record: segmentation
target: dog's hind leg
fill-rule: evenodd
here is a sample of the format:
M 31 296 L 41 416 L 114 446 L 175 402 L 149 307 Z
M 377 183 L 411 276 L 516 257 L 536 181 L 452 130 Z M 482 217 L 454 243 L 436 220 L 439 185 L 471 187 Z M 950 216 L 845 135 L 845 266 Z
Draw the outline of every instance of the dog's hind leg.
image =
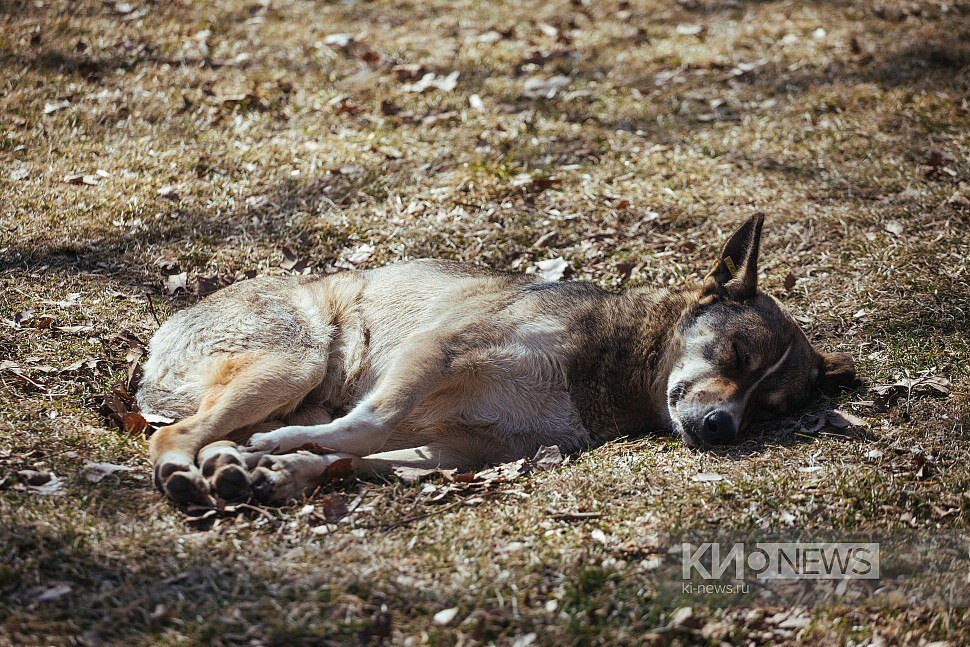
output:
M 209 483 L 195 463 L 199 450 L 215 441 L 229 438 L 236 431 L 276 417 L 284 416 L 296 409 L 309 392 L 322 381 L 326 370 L 326 358 L 275 352 L 259 352 L 228 356 L 214 363 L 204 382 L 201 404 L 197 413 L 174 424 L 161 429 L 150 439 L 150 454 L 154 467 L 155 482 L 168 497 L 179 503 L 207 503 L 211 500 Z

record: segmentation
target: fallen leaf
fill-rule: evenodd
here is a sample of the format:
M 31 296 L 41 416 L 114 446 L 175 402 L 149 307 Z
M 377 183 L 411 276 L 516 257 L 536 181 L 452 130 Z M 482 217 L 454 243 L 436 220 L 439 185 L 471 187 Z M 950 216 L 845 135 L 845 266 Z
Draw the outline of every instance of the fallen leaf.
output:
M 373 50 L 366 50 L 360 55 L 360 59 L 367 63 L 371 65 L 375 65 L 381 62 L 382 56 L 377 52 Z
M 392 470 L 394 476 L 408 484 L 414 484 L 432 476 L 441 474 L 441 470 L 429 468 L 419 468 L 407 466 L 395 466 Z
M 343 49 L 352 45 L 355 41 L 354 35 L 349 33 L 336 33 L 325 36 L 323 40 L 323 44 L 331 47 Z
M 797 616 L 788 618 L 779 623 L 778 627 L 782 629 L 802 629 L 808 626 L 811 622 L 811 618 L 806 616 Z
M 883 457 L 884 453 L 878 449 L 872 449 L 865 453 L 864 457 L 871 460 L 877 460 Z
M 488 486 L 496 484 L 508 482 L 526 474 L 530 471 L 530 463 L 525 459 L 519 459 L 519 460 L 498 465 L 485 470 L 480 471 L 475 474 L 473 483 L 477 482 L 478 484 Z
M 640 568 L 645 571 L 650 571 L 655 570 L 659 568 L 663 565 L 663 558 L 658 556 L 654 556 L 643 560 L 638 564 Z
M 477 111 L 485 111 L 485 105 L 481 97 L 477 94 L 473 94 L 469 96 L 469 104 L 471 108 Z
M 911 399 L 916 399 L 924 397 L 948 397 L 951 392 L 949 387 L 950 381 L 942 376 L 928 375 L 915 378 L 903 378 L 894 383 L 888 384 L 876 385 L 869 388 L 878 396 L 873 401 L 873 405 L 876 411 L 886 411 L 902 398 Z
M 552 99 L 556 96 L 571 83 L 571 78 L 564 76 L 558 75 L 547 79 L 539 77 L 533 77 L 525 81 L 523 86 L 522 93 L 525 97 L 535 99 L 541 98 L 546 99 Z
M 560 448 L 555 445 L 550 446 L 543 446 L 539 448 L 531 461 L 532 468 L 536 471 L 547 471 L 559 466 L 563 463 L 563 457 Z
M 414 80 L 421 78 L 426 72 L 425 68 L 419 64 L 400 64 L 392 67 L 392 72 L 398 81 L 402 82 Z
M 925 165 L 934 169 L 949 163 L 953 163 L 953 157 L 937 149 L 931 149 L 924 152 L 924 163 Z
M 141 436 L 146 434 L 150 427 L 149 423 L 139 411 L 132 411 L 123 414 L 121 417 L 122 430 L 131 435 L 136 436 Z
M 72 174 L 64 177 L 63 181 L 66 183 L 76 185 L 82 185 L 95 186 L 99 184 L 100 178 L 95 175 L 88 175 Z
M 553 230 L 544 234 L 537 239 L 533 244 L 533 248 L 538 249 L 542 248 L 546 246 L 551 242 L 555 241 L 558 237 L 558 231 Z
M 534 272 L 547 281 L 557 281 L 561 279 L 569 265 L 567 261 L 561 257 L 557 257 L 550 259 L 540 261 L 535 264 L 536 272 Z
M 898 236 L 902 235 L 904 232 L 904 226 L 900 221 L 896 220 L 888 221 L 884 226 L 885 230 L 888 232 Z
M 131 467 L 109 463 L 86 462 L 82 469 L 85 479 L 92 483 L 100 483 L 105 477 L 118 472 L 132 471 Z
M 121 432 L 137 436 L 141 435 L 148 436 L 155 432 L 155 427 L 139 412 L 137 404 L 124 384 L 118 384 L 103 398 L 100 408 L 100 413 L 114 423 Z
M 53 473 L 45 472 L 38 472 L 28 478 L 26 484 L 29 489 L 39 494 L 46 495 L 61 494 L 64 486 L 64 480 Z M 24 472 L 33 472 L 33 470 L 24 470 Z M 32 479 L 36 484 L 31 484 Z
M 70 101 L 66 100 L 45 103 L 43 110 L 43 115 L 49 115 L 66 108 L 70 106 Z
M 159 426 L 163 426 L 171 424 L 175 421 L 175 419 L 167 416 L 152 414 L 143 414 L 144 419 L 151 425 L 158 427 Z
M 716 482 L 721 481 L 725 479 L 725 477 L 719 474 L 715 473 L 699 473 L 691 477 L 691 480 L 695 482 Z
M 9 176 L 11 181 L 16 182 L 23 181 L 30 177 L 31 171 L 30 167 L 22 166 L 11 171 Z
M 166 294 L 171 295 L 175 295 L 179 290 L 186 291 L 188 272 L 181 272 L 181 273 L 169 275 L 164 279 L 163 284 Z
M 760 61 L 748 62 L 742 62 L 729 71 L 729 76 L 738 77 L 742 77 L 751 75 L 758 69 L 763 66 L 766 62 L 765 60 L 758 60 Z
M 432 88 L 437 89 L 443 92 L 449 92 L 455 89 L 460 73 L 455 71 L 443 77 L 431 72 L 424 74 L 421 79 L 413 83 L 406 84 L 402 86 L 402 91 L 420 93 Z
M 864 427 L 869 425 L 864 419 L 842 410 L 829 410 L 824 413 L 828 424 L 839 429 L 846 429 L 850 427 Z
M 17 473 L 26 484 L 32 486 L 41 486 L 50 482 L 54 476 L 51 472 L 26 469 L 27 470 L 19 470 Z
M 669 623 L 671 627 L 686 627 L 695 623 L 695 618 L 693 610 L 691 607 L 681 607 L 674 612 Z
M 43 588 L 38 592 L 33 595 L 34 600 L 38 602 L 49 602 L 54 601 L 72 592 L 72 585 L 65 583 L 58 583 L 49 587 Z
M 457 615 L 459 610 L 458 607 L 453 607 L 441 610 L 434 614 L 433 619 L 433 623 L 444 626 L 451 623 Z
M 323 509 L 323 513 L 328 523 L 335 523 L 347 515 L 349 511 L 344 498 L 338 494 L 334 493 L 330 493 L 320 497 L 320 503 Z
M 784 286 L 785 290 L 790 292 L 796 285 L 796 278 L 794 274 L 789 271 L 784 280 Z
M 706 26 L 699 24 L 681 24 L 676 27 L 676 33 L 682 35 L 703 35 L 707 30 Z
M 180 197 L 175 188 L 169 184 L 158 189 L 157 194 L 161 197 L 168 200 L 177 201 Z
M 281 268 L 287 271 L 301 272 L 308 266 L 307 262 L 298 258 L 295 252 L 288 247 L 284 246 L 281 251 L 283 256 L 283 259 L 280 264 Z
M 46 385 L 43 383 L 26 375 L 22 370 L 19 364 L 9 360 L 0 361 L 0 370 L 10 374 L 30 387 L 42 392 L 46 390 Z
M 362 244 L 350 253 L 350 254 L 347 258 L 347 262 L 354 266 L 359 266 L 365 264 L 372 256 L 375 250 L 374 246 L 367 244 Z
M 57 371 L 60 375 L 71 374 L 77 374 L 85 370 L 90 371 L 94 373 L 98 373 L 98 365 L 104 362 L 101 358 L 90 357 L 72 363 L 64 367 Z

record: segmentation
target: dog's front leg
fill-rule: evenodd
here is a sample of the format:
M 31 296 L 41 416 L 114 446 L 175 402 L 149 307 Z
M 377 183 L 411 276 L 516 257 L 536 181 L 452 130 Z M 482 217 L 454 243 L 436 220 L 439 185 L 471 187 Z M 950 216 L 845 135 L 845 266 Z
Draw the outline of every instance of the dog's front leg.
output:
M 346 415 L 330 423 L 319 425 L 304 426 L 298 425 L 282 427 L 273 431 L 253 435 L 248 442 L 247 452 L 289 453 L 302 448 L 319 453 L 330 452 L 342 452 L 358 456 L 362 456 L 377 452 L 386 442 L 392 430 L 395 421 L 393 417 L 381 418 L 369 397 L 357 405 Z
M 327 424 L 308 426 L 288 426 L 266 433 L 256 434 L 249 439 L 249 450 L 279 453 L 288 453 L 301 448 L 324 452 L 342 452 L 361 457 L 376 453 L 381 450 L 396 427 L 430 394 L 441 386 L 450 372 L 450 361 L 448 352 L 455 333 L 436 332 L 418 335 L 407 341 L 407 350 L 394 361 L 372 391 L 346 415 Z

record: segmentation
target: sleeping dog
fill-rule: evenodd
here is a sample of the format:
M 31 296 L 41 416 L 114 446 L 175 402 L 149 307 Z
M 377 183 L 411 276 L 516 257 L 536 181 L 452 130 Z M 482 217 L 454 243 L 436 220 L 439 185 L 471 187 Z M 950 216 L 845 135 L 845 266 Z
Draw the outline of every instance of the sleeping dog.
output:
M 694 449 L 731 441 L 754 420 L 784 416 L 804 404 L 814 391 L 854 383 L 854 365 L 848 354 L 817 352 L 784 306 L 756 286 L 763 215 L 750 218 L 731 236 L 702 284 L 671 290 L 639 287 L 615 294 L 585 282 L 551 282 L 529 275 L 502 273 L 452 262 L 422 260 L 320 277 L 257 278 L 229 286 L 170 318 L 153 336 L 138 399 L 142 410 L 179 420 L 155 433 L 149 443 L 156 485 L 178 503 L 209 503 L 214 493 L 228 500 L 254 496 L 269 503 L 296 497 L 318 484 L 336 462 L 364 473 L 387 474 L 396 466 L 471 469 L 533 455 L 541 445 L 557 445 L 565 452 L 578 451 L 614 438 L 672 427 Z

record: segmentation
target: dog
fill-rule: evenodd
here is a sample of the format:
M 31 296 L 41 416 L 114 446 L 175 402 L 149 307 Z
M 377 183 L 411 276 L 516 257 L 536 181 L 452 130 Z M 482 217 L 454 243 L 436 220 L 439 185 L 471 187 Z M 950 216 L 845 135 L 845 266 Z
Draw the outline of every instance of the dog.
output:
M 396 466 L 466 470 L 531 456 L 543 445 L 556 445 L 564 452 L 576 452 L 619 437 L 673 428 L 688 446 L 700 449 L 732 441 L 755 420 L 783 417 L 801 407 L 814 392 L 855 384 L 855 365 L 848 354 L 817 352 L 782 303 L 757 289 L 758 259 L 764 216 L 757 213 L 730 236 L 702 284 L 653 291 L 642 286 L 615 294 L 583 281 L 547 281 L 532 275 L 495 272 L 454 262 L 421 260 L 321 277 L 256 278 L 229 286 L 168 319 L 152 337 L 137 400 L 143 411 L 177 419 L 149 439 L 155 483 L 175 503 L 212 503 L 212 497 L 280 502 L 304 495 L 340 464 L 364 474 L 389 475 Z

